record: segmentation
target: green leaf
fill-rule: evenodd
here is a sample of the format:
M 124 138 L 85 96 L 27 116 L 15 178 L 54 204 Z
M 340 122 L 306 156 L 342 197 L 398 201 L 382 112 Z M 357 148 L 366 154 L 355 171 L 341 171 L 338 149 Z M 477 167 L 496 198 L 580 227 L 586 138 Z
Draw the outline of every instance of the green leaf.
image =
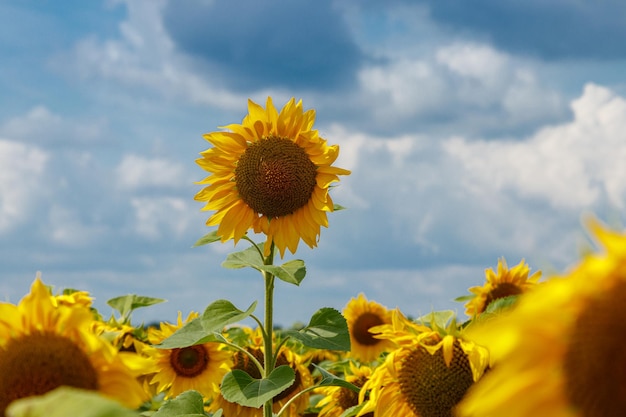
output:
M 204 416 L 205 416 L 204 409 L 204 403 L 202 395 L 198 392 L 193 390 L 189 390 L 182 393 L 175 398 L 164 402 L 159 409 L 152 417 Z
M 251 246 L 242 251 L 232 253 L 228 255 L 222 265 L 224 268 L 233 269 L 237 269 L 245 267 L 251 267 L 260 271 L 260 267 L 264 266 L 264 260 L 259 252 L 259 250 L 263 251 L 263 244 L 258 244 L 259 249 L 254 246 Z
M 334 205 L 333 203 L 333 211 L 339 211 L 347 209 L 346 207 L 340 205 L 335 203 Z
M 340 416 L 341 417 L 351 417 L 356 416 L 365 405 L 365 402 L 351 407 L 345 410 L 344 411 Z
M 42 396 L 29 397 L 17 400 L 10 404 L 6 411 L 6 416 L 17 417 L 65 417 L 69 416 L 92 417 L 137 417 L 138 414 L 122 406 L 116 401 L 106 398 L 95 392 L 66 387 L 61 387 L 47 393 Z
M 192 247 L 196 247 L 201 246 L 215 242 L 221 240 L 221 238 L 217 233 L 217 231 L 212 231 L 205 235 L 197 241 L 196 242 Z
M 253 302 L 245 312 L 238 309 L 228 300 L 217 300 L 209 305 L 205 310 L 202 316 L 191 320 L 155 347 L 165 349 L 181 348 L 209 342 L 221 342 L 225 339 L 219 334 L 226 325 L 238 322 L 250 316 L 256 307 L 257 301 Z
M 513 295 L 497 299 L 489 303 L 483 314 L 488 313 L 494 314 L 498 313 L 502 313 L 508 310 L 514 306 L 518 299 L 519 295 Z
M 212 333 L 208 333 L 205 329 L 202 322 L 202 318 L 198 317 L 188 322 L 159 344 L 153 346 L 162 349 L 167 349 L 182 348 L 198 344 L 217 341 L 216 336 Z
M 263 252 L 263 243 L 255 245 L 241 251 L 229 254 L 221 266 L 230 269 L 237 269 L 246 267 L 250 267 L 261 272 L 265 271 L 270 273 L 284 281 L 298 286 L 304 278 L 306 273 L 304 261 L 300 260 L 290 260 L 279 266 L 275 265 L 266 265 L 259 251 Z
M 119 312 L 122 317 L 128 317 L 132 311 L 138 308 L 143 307 L 149 306 L 161 303 L 167 300 L 162 299 L 136 295 L 132 294 L 121 296 L 108 300 L 107 303 L 108 305 Z
M 307 326 L 297 331 L 293 330 L 288 330 L 283 332 L 284 336 L 289 336 L 301 342 L 305 345 L 313 348 L 333 350 L 346 351 L 350 351 L 350 340 L 347 322 L 340 312 L 332 308 L 326 307 L 315 312 Z
M 202 317 L 202 322 L 204 330 L 211 333 L 216 332 L 221 332 L 225 326 L 238 322 L 250 316 L 254 311 L 258 302 L 256 300 L 250 305 L 246 311 L 242 311 L 237 308 L 228 300 L 217 300 L 208 306 L 205 310 Z
M 313 366 L 322 374 L 322 378 L 317 385 L 320 386 L 337 386 L 349 389 L 358 393 L 360 392 L 360 388 L 349 382 L 334 375 L 323 368 L 313 364 Z
M 299 285 L 306 275 L 306 268 L 303 260 L 295 259 L 297 260 L 290 260 L 279 266 L 271 265 L 262 265 L 257 268 L 270 273 L 277 277 L 283 281 L 299 286 Z
M 477 296 L 474 294 L 467 294 L 469 295 L 465 295 L 457 297 L 452 301 L 459 302 L 465 302 L 475 298 Z
M 259 408 L 267 401 L 273 398 L 280 393 L 291 386 L 295 380 L 295 373 L 293 369 L 286 365 L 281 365 L 273 370 L 267 378 L 259 379 L 252 378 L 246 371 L 235 369 L 224 376 L 222 383 L 221 390 L 223 397 L 227 400 L 241 405 L 255 408 Z

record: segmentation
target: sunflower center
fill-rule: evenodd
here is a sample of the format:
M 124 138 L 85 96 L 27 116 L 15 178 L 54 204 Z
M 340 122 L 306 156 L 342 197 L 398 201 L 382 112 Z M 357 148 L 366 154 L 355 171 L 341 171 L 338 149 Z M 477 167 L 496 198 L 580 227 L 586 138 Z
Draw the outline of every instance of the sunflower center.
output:
M 256 212 L 271 218 L 282 217 L 294 212 L 308 203 L 315 187 L 317 172 L 316 165 L 312 162 L 304 149 L 289 139 L 285 138 L 269 136 L 251 144 L 241 156 L 235 169 L 235 176 L 237 188 L 242 200 Z
M 187 347 L 172 349 L 170 356 L 170 363 L 172 368 L 178 376 L 192 378 L 202 373 L 208 367 L 209 359 L 207 349 L 201 345 L 195 345 Z
M 352 327 L 352 335 L 357 342 L 362 345 L 371 346 L 381 342 L 381 340 L 375 338 L 373 334 L 369 332 L 369 328 L 383 324 L 383 319 L 376 314 L 369 312 L 365 312 L 356 319 Z
M 463 397 L 468 389 L 473 383 L 473 377 L 468 358 L 461 348 L 459 342 L 455 341 L 453 347 L 453 355 L 450 367 L 446 366 L 442 348 L 431 355 L 425 348 L 420 346 L 407 355 L 402 362 L 399 374 L 400 391 L 416 415 L 423 417 L 451 417 L 453 408 Z
M 496 300 L 510 296 L 522 294 L 523 292 L 522 288 L 512 283 L 507 282 L 503 282 L 495 286 L 487 295 L 485 301 L 484 308 L 486 309 L 489 304 Z
M 4 416 L 4 411 L 11 402 L 18 399 L 35 395 L 42 395 L 61 386 L 69 386 L 91 390 L 97 390 L 99 386 L 98 381 L 98 375 L 87 356 L 79 346 L 69 339 L 59 335 L 47 333 L 42 333 L 23 336 L 10 340 L 4 349 L 0 349 L 0 415 Z
M 626 322 L 622 316 L 626 305 L 626 282 L 622 281 L 613 288 L 588 304 L 578 318 L 572 334 L 564 361 L 564 368 L 566 383 L 566 394 L 572 404 L 579 409 L 582 417 L 595 416 L 602 416 L 606 417 L 623 416 L 626 409 L 626 353 L 622 341 L 623 336 L 626 332 Z

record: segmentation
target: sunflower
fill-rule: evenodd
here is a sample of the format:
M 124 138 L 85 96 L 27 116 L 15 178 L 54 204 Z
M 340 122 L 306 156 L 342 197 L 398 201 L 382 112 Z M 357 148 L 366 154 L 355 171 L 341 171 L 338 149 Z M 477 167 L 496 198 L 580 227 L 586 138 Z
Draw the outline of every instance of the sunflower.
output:
M 373 413 L 378 417 L 451 417 L 454 409 L 470 387 L 482 376 L 488 365 L 488 351 L 465 338 L 453 329 L 455 323 L 446 329 L 435 327 L 431 328 L 408 321 L 399 311 L 394 310 L 393 324 L 375 327 L 381 338 L 391 338 L 397 344 L 397 348 L 386 356 L 384 363 L 377 367 L 369 379 L 361 389 L 359 400 L 365 404 L 358 415 L 363 416 Z M 369 399 L 364 398 L 369 393 Z
M 359 394 L 347 388 L 336 386 L 321 387 L 316 391 L 324 397 L 315 406 L 321 408 L 318 415 L 320 417 L 339 417 L 347 410 L 359 404 Z M 358 367 L 351 362 L 349 370 L 345 377 L 345 380 L 360 388 L 368 381 L 372 373 L 372 369 L 367 366 L 362 366 Z M 371 413 L 365 416 L 370 417 Z
M 494 357 L 494 368 L 481 382 L 474 387 L 460 407 L 461 416 L 491 416 L 580 417 L 597 416 L 610 417 L 623 416 L 626 409 L 626 352 L 623 347 L 626 322 L 626 234 L 612 231 L 592 218 L 586 225 L 604 250 L 587 255 L 566 274 L 551 278 L 540 287 L 521 297 L 519 304 L 512 312 L 468 329 L 468 333 L 475 340 L 488 346 Z
M 154 359 L 154 365 L 143 371 L 147 374 L 153 374 L 150 383 L 156 385 L 156 392 L 166 392 L 165 398 L 174 397 L 187 390 L 195 390 L 199 392 L 207 399 L 213 398 L 219 391 L 219 386 L 223 377 L 230 370 L 230 353 L 222 348 L 220 343 L 205 343 L 181 348 L 161 349 L 146 347 L 140 347 L 142 353 Z M 154 345 L 159 344 L 186 323 L 199 316 L 194 312 L 190 313 L 184 323 L 179 311 L 177 324 L 163 322 L 158 329 L 152 327 L 148 329 L 148 340 Z
M 381 353 L 389 350 L 395 346 L 390 340 L 376 338 L 370 329 L 376 326 L 391 323 L 391 314 L 389 310 L 380 304 L 374 301 L 368 301 L 364 294 L 359 294 L 356 298 L 352 298 L 347 304 L 343 310 L 343 314 L 346 319 L 350 335 L 351 347 L 350 355 L 356 359 L 366 362 L 370 362 L 378 358 Z
M 467 315 L 471 317 L 478 315 L 485 311 L 490 303 L 498 299 L 521 294 L 527 291 L 533 287 L 541 277 L 540 270 L 529 276 L 530 269 L 523 259 L 516 267 L 509 269 L 507 265 L 506 260 L 503 258 L 498 261 L 497 273 L 491 268 L 485 270 L 486 280 L 484 285 L 470 288 L 469 291 L 475 295 L 465 304 Z
M 312 375 L 300 356 L 283 344 L 276 358 L 276 367 L 288 364 L 295 372 L 295 379 L 292 385 L 273 398 L 273 412 L 278 413 L 282 407 L 298 393 L 304 389 L 313 385 Z M 220 393 L 210 405 L 210 411 L 223 410 L 224 416 L 233 417 L 263 417 L 263 408 L 255 408 L 243 406 L 228 401 Z M 258 379 L 262 377 L 259 370 L 247 354 L 237 350 L 233 355 L 233 369 L 245 370 L 252 377 Z M 262 364 L 264 363 L 264 355 L 262 347 L 262 339 L 258 330 L 249 332 L 250 336 L 249 344 L 244 349 Z M 294 400 L 283 415 L 287 417 L 294 417 L 299 416 L 301 412 L 307 408 L 309 401 L 309 394 L 305 393 Z
M 91 331 L 93 317 L 90 309 L 79 303 L 68 305 L 57 300 L 37 275 L 30 291 L 18 304 L 0 303 L 0 416 L 4 416 L 5 408 L 14 400 L 35 395 L 42 395 L 62 385 L 96 391 L 131 408 L 137 408 L 147 397 L 126 362 L 132 360 L 131 356 L 120 356 L 114 347 Z
M 203 209 L 216 211 L 207 221 L 208 226 L 218 225 L 217 233 L 223 242 L 232 239 L 236 242 L 250 229 L 267 236 L 266 257 L 273 242 L 283 257 L 286 247 L 294 254 L 301 238 L 310 248 L 317 246 L 321 226 L 328 227 L 327 212 L 333 212 L 333 203 L 329 193 L 330 184 L 340 181 L 338 175 L 349 175 L 350 171 L 332 166 L 339 153 L 339 147 L 335 145 L 329 146 L 313 127 L 315 116 L 314 110 L 303 111 L 302 102 L 292 98 L 279 113 L 274 106 L 271 97 L 267 97 L 266 110 L 252 101 L 248 101 L 249 113 L 240 124 L 225 125 L 226 131 L 208 133 L 203 137 L 214 146 L 201 153 L 202 157 L 196 160 L 199 166 L 212 174 L 197 183 L 208 185 L 195 195 L 195 200 L 207 202 Z

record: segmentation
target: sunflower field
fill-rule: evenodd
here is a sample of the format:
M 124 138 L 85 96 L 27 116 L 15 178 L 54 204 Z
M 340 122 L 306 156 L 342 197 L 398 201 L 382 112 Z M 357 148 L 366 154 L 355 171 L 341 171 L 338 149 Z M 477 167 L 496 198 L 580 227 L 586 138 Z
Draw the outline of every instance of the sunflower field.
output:
M 94 309 L 91 294 L 75 289 L 55 290 L 36 275 L 29 292 L 16 304 L 0 302 L 0 417 L 139 417 L 209 416 L 218 417 L 373 417 L 581 417 L 626 415 L 626 352 L 620 342 L 626 333 L 626 321 L 616 313 L 626 305 L 626 233 L 610 229 L 592 216 L 585 219 L 586 228 L 597 245 L 561 274 L 546 277 L 522 261 L 510 268 L 504 258 L 485 270 L 485 279 L 456 299 L 466 310 L 463 318 L 450 311 L 434 311 L 422 317 L 410 317 L 398 309 L 390 309 L 360 294 L 346 302 L 343 312 L 323 306 L 304 324 L 285 329 L 275 327 L 273 307 L 276 279 L 298 286 L 307 275 L 304 260 L 282 261 L 287 251 L 295 255 L 300 242 L 316 248 L 323 227 L 329 227 L 328 214 L 344 208 L 332 201 L 329 191 L 350 171 L 334 166 L 340 147 L 330 144 L 314 129 L 315 111 L 303 111 L 302 101 L 289 100 L 279 112 L 269 97 L 264 107 L 251 101 L 241 124 L 232 124 L 204 136 L 211 146 L 195 162 L 208 173 L 195 197 L 211 213 L 206 224 L 214 229 L 197 242 L 196 246 L 231 241 L 246 248 L 228 255 L 221 266 L 234 269 L 251 268 L 259 273 L 264 283 L 263 311 L 257 313 L 257 302 L 241 308 L 226 300 L 215 300 L 201 312 L 179 312 L 177 321 L 146 324 L 133 321 L 133 311 L 165 301 L 135 294 L 109 299 L 112 315 Z M 255 326 L 242 325 L 243 320 L 255 322 Z

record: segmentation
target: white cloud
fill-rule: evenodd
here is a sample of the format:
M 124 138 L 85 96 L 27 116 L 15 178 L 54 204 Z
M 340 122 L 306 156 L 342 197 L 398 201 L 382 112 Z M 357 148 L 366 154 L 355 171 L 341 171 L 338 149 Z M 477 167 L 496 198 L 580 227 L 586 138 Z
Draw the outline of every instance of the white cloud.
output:
M 442 117 L 456 122 L 458 127 L 490 129 L 520 126 L 527 122 L 540 123 L 546 120 L 553 120 L 563 115 L 563 104 L 558 94 L 541 86 L 531 63 L 508 55 L 484 44 L 454 42 L 440 47 L 431 54 L 422 53 L 418 56 L 390 59 L 388 63 L 372 65 L 363 68 L 358 76 L 366 102 L 376 103 L 371 111 L 378 122 L 389 124 L 409 118 L 422 117 L 426 122 L 433 118 Z
M 181 98 L 194 103 L 216 105 L 222 108 L 230 108 L 239 109 L 248 97 L 227 91 L 219 85 L 207 81 L 208 76 L 194 73 L 194 67 L 187 58 L 176 51 L 173 43 L 163 25 L 162 16 L 166 1 L 143 0 L 123 1 L 128 11 L 128 18 L 119 24 L 119 37 L 103 40 L 91 37 L 80 40 L 69 55 L 58 56 L 54 61 L 54 65 L 62 70 L 73 74 L 77 73 L 80 78 L 90 80 L 97 79 L 134 87 L 145 87 L 169 97 Z
M 48 222 L 49 228 L 47 236 L 56 243 L 71 246 L 83 246 L 100 239 L 109 228 L 105 225 L 99 224 L 87 225 L 80 220 L 80 213 L 74 208 L 69 208 L 54 204 L 50 209 Z
M 163 158 L 147 158 L 131 154 L 126 154 L 115 170 L 117 182 L 121 188 L 130 189 L 134 189 L 153 186 L 160 187 L 178 187 L 186 181 L 184 169 L 182 165 Z
M 87 122 L 74 120 L 68 121 L 45 106 L 38 105 L 31 108 L 26 114 L 15 117 L 8 120 L 0 126 L 0 134 L 11 138 L 27 140 L 31 143 L 35 143 L 43 145 L 49 144 L 70 143 L 78 144 L 83 143 L 91 143 L 100 139 L 103 131 L 107 126 L 106 120 L 101 118 Z
M 626 100 L 607 89 L 593 84 L 587 84 L 581 97 L 572 103 L 574 118 L 571 122 L 544 128 L 528 138 L 518 141 L 479 141 L 473 142 L 463 138 L 452 138 L 444 144 L 445 151 L 459 161 L 466 171 L 465 180 L 470 187 L 510 190 L 524 197 L 538 198 L 548 201 L 553 207 L 580 210 L 601 202 L 603 198 L 616 207 L 623 208 L 626 195 L 626 143 L 623 136 L 626 129 Z
M 34 205 L 40 204 L 45 188 L 43 176 L 49 156 L 46 152 L 37 147 L 8 140 L 0 140 L 0 233 L 9 230 L 18 223 L 27 219 Z
M 161 237 L 165 234 L 171 233 L 176 237 L 182 236 L 188 229 L 193 218 L 190 218 L 189 214 L 193 209 L 189 203 L 185 199 L 170 197 L 143 197 L 131 199 L 131 204 L 134 210 L 134 228 L 137 234 L 149 239 L 157 239 Z

